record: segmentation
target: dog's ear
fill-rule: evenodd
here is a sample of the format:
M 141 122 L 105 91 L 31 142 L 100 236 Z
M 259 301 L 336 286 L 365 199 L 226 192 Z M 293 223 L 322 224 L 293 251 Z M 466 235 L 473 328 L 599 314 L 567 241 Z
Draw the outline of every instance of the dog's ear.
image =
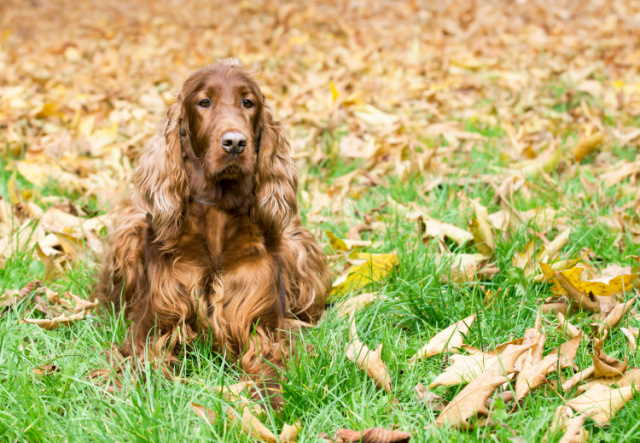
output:
M 297 202 L 296 198 L 297 182 L 295 167 L 290 150 L 290 146 L 279 123 L 275 122 L 269 109 L 263 105 L 258 127 L 258 167 L 256 185 L 256 213 L 258 220 L 267 232 L 277 235 L 286 227 L 297 212 Z
M 170 248 L 176 239 L 180 231 L 183 212 L 189 192 L 188 178 L 184 166 L 184 149 L 189 149 L 190 140 L 182 96 L 179 96 L 177 101 L 168 110 L 166 119 L 159 133 L 151 139 L 141 157 L 139 165 L 134 176 L 134 182 L 137 186 L 144 202 L 151 217 L 154 237 L 164 247 Z

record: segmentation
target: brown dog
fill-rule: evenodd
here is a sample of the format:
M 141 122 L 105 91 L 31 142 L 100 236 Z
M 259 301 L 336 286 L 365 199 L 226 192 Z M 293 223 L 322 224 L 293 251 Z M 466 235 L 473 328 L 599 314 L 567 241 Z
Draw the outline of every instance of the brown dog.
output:
M 238 358 L 247 373 L 270 373 L 271 364 L 279 364 L 286 351 L 280 331 L 300 322 L 316 322 L 323 309 L 325 296 L 330 283 L 323 254 L 311 234 L 301 226 L 296 203 L 297 180 L 289 146 L 278 123 L 274 122 L 259 87 L 240 67 L 230 63 L 220 63 L 195 72 L 185 82 L 175 104 L 171 106 L 162 132 L 153 139 L 144 152 L 134 176 L 132 195 L 115 214 L 109 247 L 97 290 L 99 299 L 124 310 L 131 323 L 124 350 L 127 354 L 173 359 L 178 346 L 188 343 L 199 334 L 212 330 L 218 349 Z

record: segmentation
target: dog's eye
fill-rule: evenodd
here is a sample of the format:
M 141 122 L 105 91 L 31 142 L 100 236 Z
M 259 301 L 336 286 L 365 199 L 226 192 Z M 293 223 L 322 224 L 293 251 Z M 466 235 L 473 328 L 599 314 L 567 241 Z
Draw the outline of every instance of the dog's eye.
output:
M 203 99 L 198 102 L 198 106 L 205 108 L 207 108 L 211 106 L 211 104 L 212 104 L 210 99 L 206 98 L 207 99 Z
M 241 101 L 243 107 L 248 109 L 253 107 L 254 106 L 254 102 L 253 101 L 249 99 L 243 98 Z

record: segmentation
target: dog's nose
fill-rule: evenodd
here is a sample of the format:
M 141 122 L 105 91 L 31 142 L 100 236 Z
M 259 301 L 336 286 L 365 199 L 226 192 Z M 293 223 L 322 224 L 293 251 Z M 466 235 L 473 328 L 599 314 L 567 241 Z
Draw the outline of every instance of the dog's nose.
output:
M 247 144 L 247 140 L 246 136 L 239 132 L 235 131 L 229 131 L 224 133 L 221 140 L 222 149 L 226 152 L 232 154 L 240 154 L 245 148 Z

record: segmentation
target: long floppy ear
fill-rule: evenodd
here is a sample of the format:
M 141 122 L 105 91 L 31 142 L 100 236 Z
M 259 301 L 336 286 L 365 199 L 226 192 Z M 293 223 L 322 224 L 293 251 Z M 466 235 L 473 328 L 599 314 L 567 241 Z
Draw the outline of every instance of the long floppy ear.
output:
M 181 228 L 184 207 L 189 192 L 187 175 L 184 166 L 182 144 L 189 143 L 188 128 L 181 95 L 176 102 L 170 107 L 161 132 L 154 136 L 146 147 L 134 176 L 134 181 L 150 216 L 155 241 L 159 242 L 161 248 L 170 248 L 176 240 Z
M 295 216 L 297 212 L 297 202 L 296 198 L 297 182 L 295 167 L 290 150 L 290 146 L 279 123 L 274 121 L 270 111 L 265 107 L 262 112 L 259 130 L 258 163 L 257 186 L 256 191 L 258 220 L 269 233 L 279 235 Z

